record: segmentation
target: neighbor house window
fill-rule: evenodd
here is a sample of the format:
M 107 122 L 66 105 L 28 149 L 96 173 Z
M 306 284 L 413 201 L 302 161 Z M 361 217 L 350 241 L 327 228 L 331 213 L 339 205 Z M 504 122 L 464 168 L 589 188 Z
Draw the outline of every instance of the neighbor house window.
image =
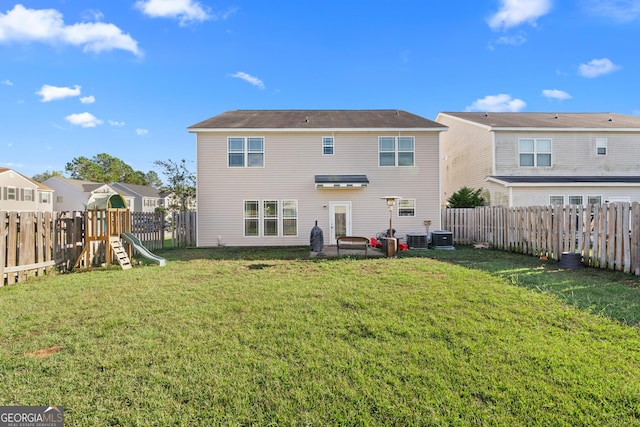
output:
M 16 187 L 7 187 L 7 200 L 17 200 L 17 191 Z
M 43 204 L 47 204 L 50 203 L 50 193 L 40 193 L 39 198 L 40 199 L 39 202 Z
M 259 236 L 259 201 L 244 201 L 244 237 Z
M 414 166 L 415 145 L 413 136 L 405 136 L 403 137 L 379 137 L 379 166 Z
M 33 189 L 25 188 L 24 191 L 24 201 L 33 201 L 34 199 L 34 191 Z
M 602 196 L 587 196 L 588 204 L 591 204 L 598 205 L 602 204 Z
M 553 205 L 564 205 L 564 196 L 550 196 L 550 204 Z
M 263 212 L 264 236 L 278 236 L 278 201 L 263 201 Z
M 519 167 L 551 167 L 551 139 L 519 139 Z
M 583 203 L 583 196 L 569 196 L 569 204 L 572 205 L 582 205 Z
M 323 137 L 322 142 L 323 155 L 333 155 L 334 153 L 334 138 L 332 137 Z
M 262 167 L 264 164 L 264 137 L 228 137 L 228 167 Z
M 413 199 L 400 199 L 398 202 L 398 216 L 409 216 L 414 217 L 415 215 L 415 200 Z
M 281 236 L 296 236 L 298 233 L 298 209 L 296 200 L 266 200 L 260 201 L 256 200 L 244 201 L 244 237 L 264 236 L 266 237 Z
M 596 155 L 603 155 L 603 156 L 607 154 L 607 139 L 605 138 L 596 138 Z

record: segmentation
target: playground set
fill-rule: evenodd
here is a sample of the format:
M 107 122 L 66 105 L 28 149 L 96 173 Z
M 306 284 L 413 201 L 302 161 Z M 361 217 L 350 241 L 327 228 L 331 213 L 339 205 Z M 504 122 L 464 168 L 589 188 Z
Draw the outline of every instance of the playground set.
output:
M 93 195 L 87 204 L 84 228 L 84 247 L 74 264 L 74 268 L 88 268 L 92 266 L 109 266 L 116 263 L 120 265 L 122 269 L 128 269 L 132 267 L 131 260 L 134 250 L 140 255 L 162 266 L 166 266 L 166 260 L 150 252 L 131 232 L 131 214 L 123 197 L 118 194 L 102 193 Z

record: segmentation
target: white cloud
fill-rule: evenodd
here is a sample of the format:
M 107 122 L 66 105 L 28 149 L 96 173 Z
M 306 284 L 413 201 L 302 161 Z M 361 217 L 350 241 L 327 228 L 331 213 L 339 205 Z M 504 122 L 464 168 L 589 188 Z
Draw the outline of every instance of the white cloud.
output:
M 80 98 L 80 102 L 84 104 L 90 104 L 95 103 L 95 97 L 93 96 L 85 96 L 87 97 L 82 97 Z
M 526 37 L 523 33 L 519 33 L 519 34 L 511 36 L 504 36 L 497 39 L 496 42 L 498 44 L 510 45 L 515 46 L 519 46 L 523 44 L 527 41 Z
M 75 84 L 73 88 L 67 87 L 58 87 L 44 84 L 36 94 L 42 97 L 41 102 L 49 102 L 55 100 L 63 99 L 68 97 L 72 97 L 79 96 L 81 92 L 81 87 Z
M 602 17 L 608 17 L 618 21 L 626 22 L 627 21 L 632 21 L 640 16 L 640 0 L 583 0 L 583 5 L 587 12 L 595 16 Z
M 253 85 L 261 89 L 265 88 L 263 81 L 256 77 L 250 75 L 244 72 L 237 72 L 233 74 L 230 77 L 237 78 L 244 80 Z
M 135 131 L 138 136 L 145 136 L 149 134 L 149 130 L 145 129 L 144 129 L 139 128 Z
M 83 112 L 85 113 L 72 114 L 65 117 L 65 120 L 74 125 L 77 125 L 82 127 L 89 128 L 95 127 L 102 124 L 104 122 L 96 118 L 93 114 L 87 112 Z
M 121 127 L 125 126 L 125 122 L 121 122 L 113 120 L 110 120 L 108 121 L 109 125 L 116 127 Z
M 501 5 L 500 10 L 490 17 L 488 23 L 491 29 L 496 30 L 506 29 L 519 26 L 525 23 L 535 26 L 537 19 L 547 14 L 551 9 L 551 0 L 501 0 Z
M 193 0 L 137 0 L 134 6 L 150 17 L 170 18 L 174 18 L 178 19 L 181 26 L 187 25 L 193 22 L 200 22 L 211 19 L 217 19 L 219 16 L 212 15 L 210 9 Z
M 12 86 L 14 85 L 13 82 L 7 79 L 0 81 L 0 84 L 8 86 Z
M 585 64 L 580 64 L 578 72 L 581 76 L 589 78 L 593 78 L 614 72 L 620 69 L 621 67 L 615 64 L 607 58 L 602 58 L 598 59 L 594 59 L 589 62 Z
M 478 100 L 474 101 L 471 106 L 466 107 L 466 111 L 502 112 L 517 112 L 526 107 L 526 103 L 520 99 L 513 99 L 509 94 L 500 94 L 496 95 L 490 95 Z
M 4 14 L 0 13 L 0 43 L 13 41 L 30 42 L 39 42 L 51 44 L 69 44 L 75 46 L 82 46 L 84 52 L 99 52 L 120 49 L 129 51 L 137 55 L 141 55 L 136 42 L 130 35 L 124 33 L 116 25 L 99 22 L 86 22 L 69 25 L 65 25 L 62 14 L 54 9 L 28 9 L 18 3 L 13 9 Z
M 546 89 L 542 91 L 542 95 L 548 98 L 563 100 L 572 99 L 571 95 L 564 91 L 556 89 Z

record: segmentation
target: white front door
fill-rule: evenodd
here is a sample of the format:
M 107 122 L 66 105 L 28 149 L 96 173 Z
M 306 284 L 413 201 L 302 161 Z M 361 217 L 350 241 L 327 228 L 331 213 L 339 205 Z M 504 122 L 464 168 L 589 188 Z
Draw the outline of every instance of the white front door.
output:
M 339 236 L 351 235 L 351 202 L 330 202 L 330 244 L 335 245 Z

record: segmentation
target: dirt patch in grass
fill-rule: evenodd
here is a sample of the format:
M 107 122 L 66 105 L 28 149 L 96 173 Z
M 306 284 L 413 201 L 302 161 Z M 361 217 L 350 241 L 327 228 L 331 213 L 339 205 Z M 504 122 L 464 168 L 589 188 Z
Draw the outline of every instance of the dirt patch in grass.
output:
M 59 353 L 62 349 L 62 347 L 60 346 L 54 346 L 52 347 L 46 348 L 27 353 L 25 354 L 28 356 L 39 358 L 45 358 L 50 356 L 53 354 Z

